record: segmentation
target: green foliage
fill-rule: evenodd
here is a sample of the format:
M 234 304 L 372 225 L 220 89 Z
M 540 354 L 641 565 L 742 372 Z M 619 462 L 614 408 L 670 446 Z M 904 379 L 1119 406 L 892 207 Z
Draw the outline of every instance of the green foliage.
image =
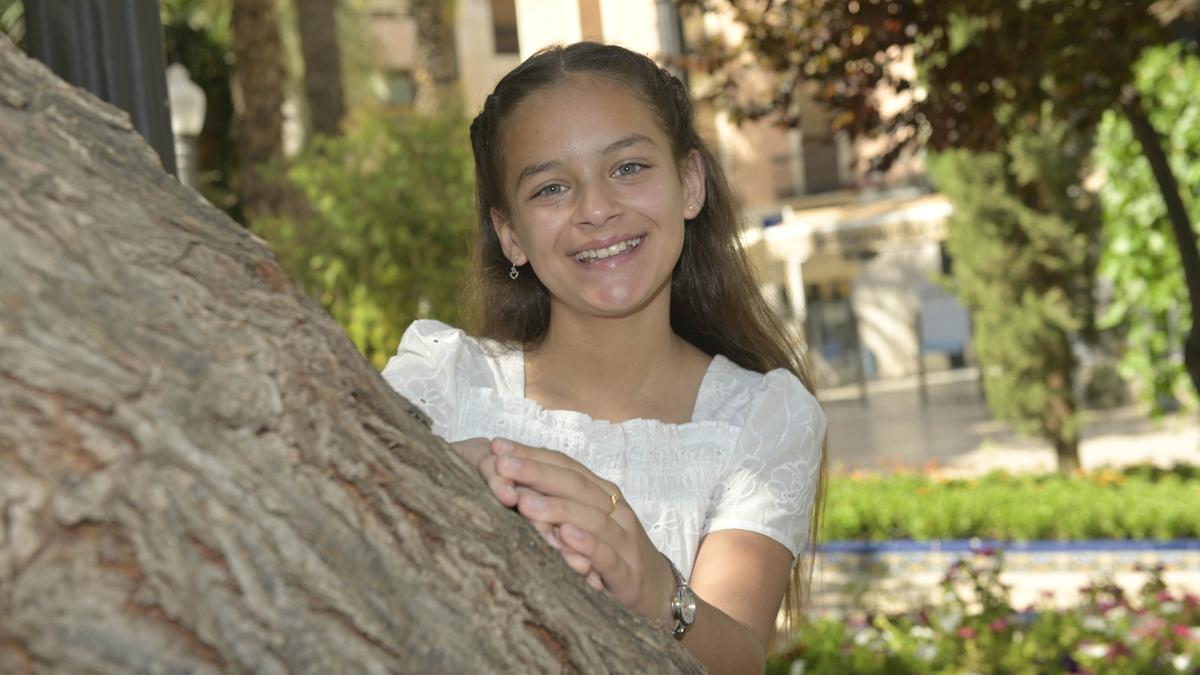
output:
M 24 48 L 26 30 L 24 16 L 24 3 L 20 0 L 0 0 L 0 32 L 8 36 L 18 48 Z
M 1200 597 L 1168 591 L 1157 568 L 1145 570 L 1148 577 L 1136 597 L 1129 597 L 1116 585 L 1099 580 L 1084 589 L 1078 606 L 1067 609 L 1014 608 L 1001 578 L 1003 555 L 983 550 L 972 558 L 955 562 L 942 581 L 944 603 L 904 614 L 810 620 L 800 628 L 791 648 L 769 660 L 766 674 L 830 675 L 848 673 L 946 675 L 962 673 L 1029 675 L 1057 672 L 1084 672 L 1099 675 L 1132 675 L 1191 671 L 1200 661 Z
M 1037 130 L 1016 136 L 1001 153 L 975 154 L 962 151 L 942 153 L 930 162 L 930 173 L 936 184 L 955 206 L 949 219 L 947 245 L 956 265 L 949 286 L 972 312 L 976 352 L 983 369 L 989 406 L 995 414 L 1051 441 L 1056 447 L 1074 454 L 1078 432 L 1073 382 L 1075 362 L 1071 342 L 1092 323 L 1091 291 L 1096 262 L 1095 234 L 1100 222 L 1094 202 L 1078 183 L 1089 147 L 1047 115 Z
M 1181 467 L 1171 471 L 1141 468 L 1073 475 L 1014 475 L 996 473 L 974 479 L 941 481 L 914 473 L 888 476 L 833 475 L 829 482 L 822 540 L 965 539 L 976 537 L 1000 540 L 1166 539 L 1200 537 L 1200 521 L 1196 517 L 1196 505 L 1200 503 L 1200 468 Z
M 314 212 L 309 217 L 273 219 L 255 223 L 254 228 L 269 241 L 290 274 L 344 326 L 357 346 L 378 368 L 393 353 L 405 327 L 416 318 L 429 317 L 453 323 L 460 319 L 459 295 L 464 283 L 469 240 L 474 225 L 473 172 L 465 123 L 457 113 L 426 117 L 412 112 L 378 113 L 365 116 L 341 138 L 318 138 L 290 164 L 286 175 L 305 195 Z
M 1128 345 L 1121 362 L 1123 375 L 1140 383 L 1148 401 L 1157 408 L 1162 402 L 1194 395 L 1178 347 L 1192 319 L 1178 251 L 1155 179 L 1127 120 L 1116 112 L 1108 112 L 1101 123 L 1094 155 L 1096 165 L 1107 177 L 1100 194 L 1103 212 L 1105 246 L 1100 265 L 1100 275 L 1112 281 L 1112 300 L 1101 320 L 1103 326 L 1125 328 Z M 1181 195 L 1195 228 L 1200 221 L 1200 136 L 1200 101 L 1194 93 L 1200 90 L 1200 59 L 1194 50 L 1175 45 L 1148 51 L 1136 68 L 1136 85 L 1149 110 L 1152 123 L 1164 132 L 1163 145 L 1173 169 L 1183 189 Z
M 1177 39 L 1150 11 L 1150 0 L 928 0 L 901 2 L 814 0 L 803 2 L 744 2 L 736 0 L 677 0 L 682 7 L 717 10 L 747 28 L 744 38 L 726 44 L 719 36 L 696 44 L 695 64 L 713 73 L 709 97 L 730 110 L 735 119 L 774 115 L 788 125 L 799 127 L 806 107 L 795 103 L 810 97 L 834 114 L 834 129 L 855 136 L 885 136 L 897 146 L 883 158 L 883 163 L 895 158 L 903 147 L 925 142 L 934 149 L 965 148 L 975 151 L 1001 151 L 1012 137 L 1028 131 L 1027 118 L 1041 116 L 1047 104 L 1079 131 L 1091 129 L 1104 111 L 1112 107 L 1131 76 L 1131 67 L 1145 48 Z M 903 107 L 886 116 L 879 108 L 879 95 Z M 890 92 L 920 92 L 908 98 L 890 96 Z M 763 71 L 774 81 L 761 87 Z

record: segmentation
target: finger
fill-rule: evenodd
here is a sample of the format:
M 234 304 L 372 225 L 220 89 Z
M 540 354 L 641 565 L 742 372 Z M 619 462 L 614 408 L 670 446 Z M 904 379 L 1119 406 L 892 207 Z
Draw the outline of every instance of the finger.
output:
M 496 472 L 496 457 L 487 454 L 479 462 L 476 468 L 498 500 L 504 505 L 510 508 L 516 506 L 519 496 L 517 488 L 513 481 Z
M 550 523 L 532 521 L 533 525 L 549 545 L 556 550 L 562 550 L 562 545 L 557 531 L 557 527 Z
M 608 588 L 623 588 L 628 586 L 631 568 L 612 544 L 570 523 L 565 523 L 560 526 L 560 541 L 565 545 L 563 549 L 564 553 L 579 554 L 588 558 L 592 569 L 598 573 Z
M 587 575 L 593 571 L 591 561 L 585 556 L 573 551 L 563 548 L 561 551 L 563 559 L 571 569 L 582 576 Z
M 492 452 L 497 455 L 509 455 L 525 459 L 530 459 L 561 468 L 574 470 L 589 477 L 602 484 L 611 485 L 591 472 L 586 466 L 564 453 L 543 448 L 536 448 L 505 439 L 499 438 L 492 441 Z
M 591 506 L 568 498 L 557 497 L 534 491 L 520 496 L 517 505 L 518 512 L 529 520 L 553 523 L 557 525 L 568 523 L 595 535 L 615 539 L 625 537 L 625 529 L 608 517 L 607 513 Z
M 603 487 L 594 476 L 585 475 L 574 470 L 544 463 L 536 460 L 508 455 L 495 458 L 495 467 L 498 474 L 516 483 L 530 487 L 544 494 L 560 497 L 568 497 L 578 502 L 585 503 L 606 514 L 613 510 L 612 494 L 618 494 Z
M 587 584 L 598 591 L 603 592 L 605 589 L 603 581 L 598 573 L 594 569 L 587 574 L 586 578 Z

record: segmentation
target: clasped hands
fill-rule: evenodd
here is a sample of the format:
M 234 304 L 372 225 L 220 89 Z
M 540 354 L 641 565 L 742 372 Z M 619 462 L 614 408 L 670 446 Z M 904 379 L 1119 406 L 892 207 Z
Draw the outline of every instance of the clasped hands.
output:
M 608 592 L 620 603 L 668 630 L 675 622 L 669 606 L 676 585 L 669 565 L 650 540 L 633 511 L 621 496 L 617 486 L 597 476 L 577 461 L 560 452 L 526 446 L 504 439 L 477 438 L 452 444 L 475 467 L 495 497 L 507 507 L 514 508 L 534 525 L 551 546 L 560 551 L 565 562 L 595 589 Z

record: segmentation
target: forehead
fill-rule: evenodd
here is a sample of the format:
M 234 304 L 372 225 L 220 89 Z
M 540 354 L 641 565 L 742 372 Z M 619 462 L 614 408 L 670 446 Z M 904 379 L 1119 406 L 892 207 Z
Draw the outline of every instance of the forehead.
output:
M 668 141 L 662 132 L 650 107 L 627 87 L 607 79 L 585 75 L 571 75 L 560 82 L 533 93 L 513 111 L 506 123 L 503 140 L 506 176 L 512 177 L 511 169 L 517 169 L 531 162 L 564 161 L 596 154 L 615 140 L 637 133 L 649 137 L 661 152 L 669 152 Z

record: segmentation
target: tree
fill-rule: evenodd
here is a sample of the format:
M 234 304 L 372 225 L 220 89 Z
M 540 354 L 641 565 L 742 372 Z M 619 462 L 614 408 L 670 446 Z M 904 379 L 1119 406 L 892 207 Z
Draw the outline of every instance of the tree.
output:
M 984 382 L 990 407 L 996 413 L 1049 440 L 1054 447 L 1060 472 L 1079 470 L 1075 342 L 1094 322 L 1091 281 L 1095 276 L 1099 248 L 1095 244 L 1100 224 L 1097 201 L 1078 184 L 1090 147 L 1088 139 L 1073 137 L 1065 125 L 1044 117 L 1038 130 L 1015 137 L 1001 153 L 946 152 L 932 159 L 929 170 L 937 186 L 954 204 L 954 213 L 949 217 L 947 245 L 955 264 L 952 289 L 973 312 L 975 349 L 984 368 Z
M 279 23 L 274 0 L 232 0 L 231 27 L 234 63 L 231 82 L 234 106 L 233 133 L 240 159 L 238 192 L 247 224 L 257 218 L 283 212 L 286 197 L 278 182 L 261 170 L 266 166 L 283 158 L 283 89 L 285 78 Z
M 342 121 L 345 115 L 345 106 L 341 67 L 341 56 L 337 31 L 337 0 L 294 0 L 294 4 L 301 51 L 304 64 L 304 89 L 310 115 L 312 134 L 335 136 L 340 133 Z
M 393 393 L 324 312 L 290 284 L 264 243 L 168 176 L 123 113 L 62 82 L 0 36 L 0 410 L 0 673 L 308 672 L 702 672 L 701 666 L 667 635 L 586 585 L 522 518 L 492 500 L 472 469 L 429 431 L 412 406 Z
M 453 109 L 426 115 L 413 112 L 364 111 L 349 127 L 345 136 L 320 138 L 288 164 L 287 177 L 313 206 L 311 214 L 259 220 L 254 229 L 273 245 L 287 271 L 343 325 L 362 352 L 379 368 L 395 349 L 405 327 L 415 318 L 430 317 L 453 323 L 460 321 L 460 300 L 466 278 L 466 260 L 474 227 L 473 170 L 466 121 Z
M 1155 410 L 1169 409 L 1179 397 L 1186 395 L 1187 374 L 1173 347 L 1188 328 L 1188 314 L 1179 310 L 1188 303 L 1179 260 L 1171 248 L 1170 224 L 1162 201 L 1155 192 L 1155 179 L 1145 158 L 1140 155 L 1130 123 L 1112 110 L 1101 121 L 1095 154 L 1096 167 L 1106 178 L 1100 195 L 1103 208 L 1105 250 L 1100 273 L 1112 283 L 1112 298 L 1102 319 L 1105 326 L 1124 328 L 1127 345 L 1121 360 L 1123 374 L 1141 383 L 1145 397 Z M 1149 50 L 1137 65 L 1135 85 L 1148 106 L 1154 126 L 1168 130 L 1163 143 L 1172 168 L 1185 185 L 1200 186 L 1200 105 L 1194 93 L 1200 89 L 1200 57 L 1193 48 L 1176 45 Z M 1194 189 L 1182 193 L 1192 223 L 1200 223 L 1200 202 Z
M 434 112 L 447 103 L 452 104 L 457 99 L 456 90 L 458 76 L 454 30 L 455 0 L 409 0 L 409 13 L 416 24 L 418 45 L 416 70 L 414 74 L 418 110 L 428 113 Z
M 1194 0 L 1171 1 L 1047 0 L 807 0 L 794 2 L 706 0 L 679 0 L 683 6 L 724 10 L 747 30 L 745 42 L 734 47 L 715 40 L 700 46 L 697 64 L 717 74 L 711 97 L 747 119 L 777 114 L 784 124 L 798 125 L 800 97 L 810 95 L 834 113 L 834 130 L 857 136 L 883 135 L 894 141 L 890 150 L 878 159 L 882 169 L 906 150 L 921 144 L 937 149 L 1002 150 L 1018 134 L 1035 128 L 1046 106 L 1078 132 L 1092 129 L 1106 111 L 1116 109 L 1128 120 L 1150 166 L 1172 230 L 1190 304 L 1184 352 L 1186 367 L 1194 388 L 1200 391 L 1200 251 L 1158 132 L 1132 82 L 1134 65 L 1145 49 L 1174 41 L 1178 35 L 1158 18 L 1194 17 L 1197 11 Z M 772 74 L 771 86 L 757 91 L 744 91 L 747 68 Z M 886 116 L 879 107 L 880 95 L 889 91 L 908 97 L 899 111 Z M 916 70 L 901 67 L 911 57 Z

